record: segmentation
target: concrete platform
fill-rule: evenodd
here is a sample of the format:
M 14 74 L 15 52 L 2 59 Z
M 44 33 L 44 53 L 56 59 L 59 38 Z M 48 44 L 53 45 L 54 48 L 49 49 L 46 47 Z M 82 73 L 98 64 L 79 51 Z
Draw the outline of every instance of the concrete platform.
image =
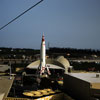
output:
M 10 80 L 10 77 L 8 76 L 0 76 L 0 100 L 2 100 L 6 97 L 7 97 L 8 94 L 12 85 L 14 78 L 13 76 Z

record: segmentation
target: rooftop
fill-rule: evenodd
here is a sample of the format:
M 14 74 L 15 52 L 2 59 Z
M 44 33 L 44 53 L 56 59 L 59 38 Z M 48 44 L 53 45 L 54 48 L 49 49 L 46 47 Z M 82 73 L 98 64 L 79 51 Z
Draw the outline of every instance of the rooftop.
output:
M 68 74 L 72 76 L 80 79 L 88 82 L 92 85 L 92 88 L 96 89 L 100 89 L 100 73 L 70 73 Z

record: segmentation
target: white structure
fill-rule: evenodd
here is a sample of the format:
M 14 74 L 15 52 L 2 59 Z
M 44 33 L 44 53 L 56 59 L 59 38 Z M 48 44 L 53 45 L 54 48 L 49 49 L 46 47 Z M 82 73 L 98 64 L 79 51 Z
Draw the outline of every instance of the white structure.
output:
M 65 58 L 63 57 L 65 56 L 59 56 L 56 60 L 62 64 L 63 65 L 65 69 L 65 73 L 68 73 L 68 68 L 71 68 L 72 70 L 72 65 L 71 67 L 69 61 Z
M 41 77 L 41 75 L 46 73 L 47 74 L 49 75 L 54 73 L 55 72 L 59 73 L 58 72 L 59 69 L 59 72 L 63 72 L 67 73 L 68 71 L 69 66 L 70 68 L 70 64 L 68 60 L 62 56 L 61 56 L 56 59 L 46 59 L 46 49 L 44 36 L 43 34 L 41 43 L 40 56 L 40 60 L 35 61 L 28 65 L 27 68 L 29 70 L 33 70 L 31 69 L 36 70 L 38 70 L 38 72 L 40 75 Z
M 40 57 L 40 62 L 39 71 L 40 75 L 44 74 L 45 72 L 49 74 L 50 76 L 50 72 L 48 66 L 46 66 L 46 60 L 45 59 L 46 55 L 46 51 L 45 42 L 44 36 L 43 34 L 41 44 Z

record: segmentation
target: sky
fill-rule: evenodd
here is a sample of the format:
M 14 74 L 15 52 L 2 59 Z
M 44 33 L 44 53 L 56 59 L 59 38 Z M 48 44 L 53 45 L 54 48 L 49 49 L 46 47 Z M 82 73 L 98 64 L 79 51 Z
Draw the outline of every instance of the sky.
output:
M 44 0 L 44 1 L 26 13 L 18 19 L 0 31 L 0 47 L 4 47 L 21 48 L 25 48 L 40 49 L 40 47 L 42 35 L 44 32 L 46 44 L 46 48 L 48 44 L 48 42 L 50 47 L 72 48 L 85 49 L 99 49 L 100 51 L 100 0 Z M 14 18 L 33 5 L 39 1 L 40 0 L 0 0 L 0 27 L 1 27 L 6 24 Z

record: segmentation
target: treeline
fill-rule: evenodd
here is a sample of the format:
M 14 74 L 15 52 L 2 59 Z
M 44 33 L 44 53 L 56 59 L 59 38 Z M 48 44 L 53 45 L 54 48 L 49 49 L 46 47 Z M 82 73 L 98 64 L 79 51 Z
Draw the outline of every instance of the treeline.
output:
M 16 48 L 0 48 L 0 55 L 1 53 L 4 54 L 19 54 L 32 55 L 36 54 L 40 52 L 39 50 L 30 49 L 26 49 Z
M 18 59 L 29 58 L 29 57 L 33 58 L 35 54 L 39 54 L 40 52 L 40 50 L 28 49 L 14 48 L 2 48 L 4 47 L 0 48 L 0 58 L 4 59 L 2 58 L 9 59 L 10 58 L 15 59 L 13 58 Z
M 90 71 L 94 71 L 92 72 L 96 71 L 100 71 L 100 63 L 90 62 L 92 63 L 84 62 L 79 63 L 77 62 L 72 62 L 71 65 L 72 65 L 74 70 L 79 70 Z
M 51 57 L 55 58 L 55 57 L 63 55 L 64 56 L 67 58 L 96 58 L 100 57 L 100 50 L 86 49 L 82 49 L 68 48 L 63 48 L 51 47 L 53 48 L 48 48 L 50 49 L 46 50 L 48 56 L 49 55 Z M 0 50 L 0 58 L 3 58 L 1 57 L 6 58 L 23 58 L 27 56 L 28 57 L 34 58 L 33 57 L 35 56 L 33 55 L 40 54 L 40 50 L 36 49 L 28 49 L 14 48 L 5 48 L 1 47 Z
M 83 49 L 69 48 L 60 48 L 55 47 L 48 49 L 53 53 L 78 53 L 91 54 L 95 54 L 100 55 L 100 50 L 88 49 Z
M 100 50 L 86 49 L 82 49 L 68 48 L 62 48 L 52 47 L 54 48 L 50 48 L 49 51 L 50 52 L 53 54 L 58 55 L 56 54 L 61 54 L 68 58 L 68 57 L 71 58 L 87 58 L 96 57 L 94 58 L 99 57 L 100 57 Z

